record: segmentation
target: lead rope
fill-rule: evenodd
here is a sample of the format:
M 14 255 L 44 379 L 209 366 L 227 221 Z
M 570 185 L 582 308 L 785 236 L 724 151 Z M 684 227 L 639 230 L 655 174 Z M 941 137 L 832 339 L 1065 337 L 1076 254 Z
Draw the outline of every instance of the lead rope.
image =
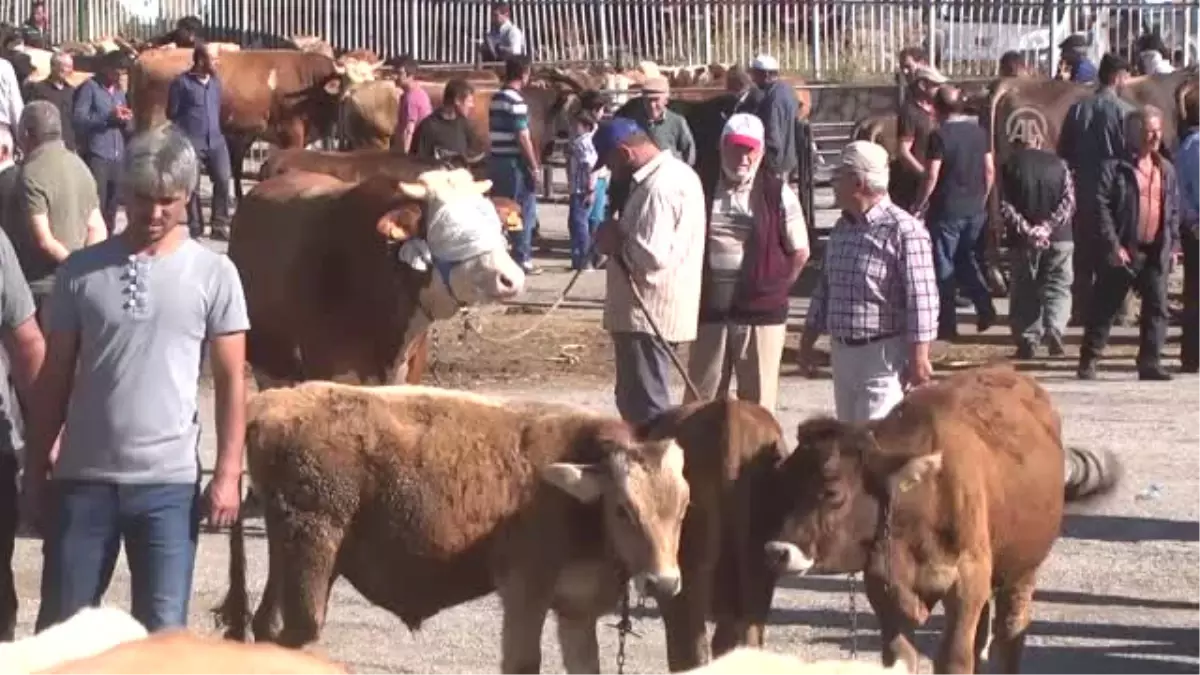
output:
M 848 575 L 849 594 L 849 609 L 851 622 L 850 629 L 850 655 L 851 659 L 856 659 L 857 653 L 858 614 L 856 604 L 857 591 L 856 587 L 857 573 L 852 573 Z
M 626 660 L 626 646 L 627 636 L 631 635 L 636 638 L 641 638 L 640 634 L 633 630 L 633 624 L 631 617 L 628 580 L 625 580 L 621 601 L 621 619 L 610 627 L 618 629 L 617 674 L 623 675 L 624 667 Z M 639 594 L 637 609 L 641 612 L 645 607 L 645 595 Z

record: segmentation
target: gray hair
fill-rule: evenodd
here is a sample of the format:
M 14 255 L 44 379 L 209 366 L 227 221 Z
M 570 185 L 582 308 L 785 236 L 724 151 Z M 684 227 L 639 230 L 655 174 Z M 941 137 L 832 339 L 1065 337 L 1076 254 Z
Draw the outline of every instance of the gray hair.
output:
M 1140 138 L 1142 131 L 1145 127 L 1147 121 L 1152 118 L 1165 122 L 1165 117 L 1163 111 L 1159 108 L 1153 105 L 1146 104 L 1136 108 L 1126 116 L 1124 129 L 1127 139 L 1132 142 L 1136 142 L 1140 144 Z
M 199 177 L 199 163 L 193 145 L 174 125 L 167 123 L 137 135 L 128 143 L 124 165 L 123 187 L 128 193 L 155 198 L 165 198 L 183 193 L 189 195 L 196 187 Z
M 18 125 L 18 133 L 21 137 L 29 140 L 35 146 L 62 138 L 63 130 L 60 112 L 54 104 L 47 101 L 34 101 L 25 106 L 20 117 Z
M 54 52 L 50 58 L 50 65 L 52 66 L 60 65 L 68 61 L 73 61 L 73 57 L 71 53 L 59 51 L 61 52 Z

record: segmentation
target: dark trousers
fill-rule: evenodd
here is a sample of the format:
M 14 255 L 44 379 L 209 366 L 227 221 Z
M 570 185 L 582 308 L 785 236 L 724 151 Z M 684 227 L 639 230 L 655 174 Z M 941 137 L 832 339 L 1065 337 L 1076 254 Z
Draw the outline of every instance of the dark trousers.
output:
M 663 345 L 653 334 L 628 332 L 612 333 L 615 353 L 615 399 L 618 412 L 624 420 L 635 426 L 651 421 L 672 407 L 670 390 L 669 373 L 671 362 L 666 350 L 675 347 Z
M 12 562 L 18 525 L 18 462 L 13 454 L 6 452 L 0 452 L 0 641 L 12 641 L 14 637 L 18 606 Z
M 940 300 L 939 333 L 953 336 L 956 331 L 956 316 L 955 291 L 960 285 L 964 293 L 973 303 L 979 316 L 992 316 L 995 312 L 990 293 L 976 254 L 977 245 L 983 235 L 987 220 L 986 212 L 967 217 L 932 220 L 930 231 L 933 242 L 935 270 L 938 279 Z
M 584 204 L 585 195 L 577 193 L 570 196 L 568 220 L 568 228 L 570 240 L 570 255 L 573 269 L 578 270 L 584 268 L 593 261 L 587 257 L 592 245 L 592 236 L 603 221 L 606 205 L 607 179 L 597 179 L 592 204 Z
M 212 190 L 211 224 L 214 229 L 225 229 L 230 223 L 230 202 L 231 162 L 228 147 L 224 142 L 218 145 L 205 149 L 197 149 L 197 157 L 210 179 Z M 195 237 L 202 232 L 204 224 L 202 214 L 198 183 L 188 203 L 188 213 L 189 229 Z
M 1109 265 L 1103 260 L 1098 267 L 1080 352 L 1081 364 L 1093 363 L 1103 354 L 1112 328 L 1130 290 L 1136 291 L 1142 298 L 1137 366 L 1140 373 L 1160 367 L 1160 358 L 1168 327 L 1167 300 L 1167 276 L 1162 267 L 1159 244 L 1138 249 L 1129 268 Z
M 532 264 L 532 248 L 533 236 L 537 221 L 537 200 L 535 185 L 530 174 L 511 159 L 493 157 L 489 165 L 489 177 L 493 182 L 493 195 L 512 199 L 518 204 L 522 212 L 523 228 L 519 231 L 509 233 L 514 260 L 525 268 Z
M 44 545 L 44 561 L 41 587 L 42 603 L 36 622 L 37 632 L 70 618 L 83 607 L 98 605 L 108 588 L 123 540 L 130 571 L 132 603 L 131 614 L 151 632 L 162 629 L 186 627 L 199 528 L 200 498 L 198 484 L 149 484 L 123 485 L 110 482 L 51 480 L 51 521 Z
M 1183 256 L 1183 306 L 1181 348 L 1181 362 L 1184 369 L 1194 369 L 1200 365 L 1200 266 L 1200 239 L 1195 235 L 1184 233 L 1181 238 L 1181 245 Z
M 96 183 L 101 213 L 105 222 L 109 235 L 113 234 L 116 223 L 116 216 L 119 203 L 119 191 L 123 170 L 122 161 L 104 158 L 94 155 L 88 155 L 85 161 Z

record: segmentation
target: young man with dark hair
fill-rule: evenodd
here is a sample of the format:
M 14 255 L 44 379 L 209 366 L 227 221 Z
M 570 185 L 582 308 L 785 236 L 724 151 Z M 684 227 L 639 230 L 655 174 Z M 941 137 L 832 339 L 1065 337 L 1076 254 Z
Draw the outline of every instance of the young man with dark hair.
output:
M 462 157 L 469 162 L 482 156 L 486 148 L 471 126 L 471 117 L 475 107 L 475 88 L 463 78 L 453 78 L 445 85 L 441 105 L 417 125 L 409 151 L 419 158 L 435 161 L 447 156 Z
M 30 16 L 22 25 L 20 29 L 25 42 L 28 46 L 40 49 L 50 49 L 51 45 L 46 4 L 43 0 L 35 0 L 30 4 Z
M 1018 51 L 1008 51 L 1002 55 L 999 61 L 999 77 L 1003 78 L 1008 77 L 1025 77 L 1028 73 L 1028 66 L 1022 53 Z
M 933 95 L 938 88 L 947 82 L 947 78 L 935 69 L 928 66 L 918 66 L 911 74 L 906 98 L 900 109 L 897 121 L 898 153 L 891 166 L 889 176 L 889 192 L 892 202 L 911 213 L 915 212 L 916 204 L 927 169 L 929 140 L 936 126 L 936 116 L 933 104 Z
M 987 198 L 994 182 L 994 165 L 988 137 L 976 118 L 966 114 L 965 103 L 959 89 L 947 85 L 940 88 L 933 98 L 939 125 L 931 134 L 924 182 L 913 213 L 927 222 L 933 242 L 934 256 L 940 296 L 939 339 L 951 340 L 957 338 L 955 292 L 959 284 L 976 307 L 978 332 L 984 332 L 994 323 L 996 312 L 982 271 L 974 253 L 985 230 L 987 219 Z
M 523 56 L 513 56 L 505 62 L 504 85 L 492 96 L 489 108 L 489 136 L 491 152 L 489 171 L 495 195 L 510 198 L 517 202 L 522 209 L 523 229 L 513 234 L 513 257 L 528 274 L 536 274 L 540 271 L 534 266 L 532 258 L 532 235 L 537 222 L 536 205 L 536 192 L 541 169 L 538 154 L 529 125 L 529 112 L 522 91 L 529 81 L 532 69 L 530 60 Z
M 428 94 L 416 79 L 417 63 L 410 55 L 400 57 L 396 65 L 397 78 L 396 83 L 401 93 L 397 124 L 392 140 L 392 147 L 402 153 L 409 154 L 417 125 L 432 113 L 432 104 Z
M 491 29 L 480 46 L 483 61 L 506 61 L 512 57 L 526 55 L 527 51 L 523 32 L 512 22 L 511 7 L 507 2 L 498 2 L 492 5 Z

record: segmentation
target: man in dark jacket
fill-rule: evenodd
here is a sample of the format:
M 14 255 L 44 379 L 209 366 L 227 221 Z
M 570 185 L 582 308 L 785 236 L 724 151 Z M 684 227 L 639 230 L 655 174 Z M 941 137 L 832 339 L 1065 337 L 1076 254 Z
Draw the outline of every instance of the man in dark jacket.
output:
M 1051 356 L 1062 356 L 1065 352 L 1063 339 L 1067 326 L 1070 309 L 1071 259 L 1074 248 L 1071 224 L 1075 211 L 1075 190 L 1070 171 L 1062 160 L 1053 153 L 1035 146 L 1017 148 L 1000 171 L 1001 189 L 1000 214 L 1008 236 L 1012 274 L 1010 312 L 1010 326 L 1018 359 L 1032 359 L 1044 339 Z
M 765 149 L 763 159 L 763 169 L 773 174 L 785 182 L 796 168 L 798 161 L 796 146 L 796 119 L 800 105 L 793 87 L 780 79 L 778 61 L 770 55 L 760 54 L 751 62 L 750 73 L 757 86 L 764 92 L 758 113 L 765 127 Z
M 42 100 L 50 102 L 58 108 L 63 124 L 63 141 L 68 150 L 75 151 L 76 145 L 73 118 L 73 103 L 76 90 L 67 80 L 73 71 L 73 58 L 71 54 L 63 52 L 55 52 L 50 60 L 50 75 L 42 81 L 27 83 L 25 97 L 27 103 Z
M 1129 65 L 1116 54 L 1107 54 L 1101 61 L 1099 74 L 1100 86 L 1096 93 L 1072 105 L 1065 118 L 1059 140 L 1058 153 L 1067 162 L 1074 174 L 1077 193 L 1077 208 L 1075 220 L 1075 244 L 1072 295 L 1073 323 L 1080 324 L 1086 319 L 1096 271 L 1093 265 L 1103 258 L 1103 252 L 1098 255 L 1093 249 L 1098 242 L 1095 229 L 1097 204 L 1095 199 L 1101 166 L 1105 161 L 1119 157 L 1125 153 L 1124 118 L 1132 109 L 1132 105 L 1118 96 L 1117 91 L 1129 76 Z
M 1143 106 L 1126 117 L 1125 128 L 1129 149 L 1126 157 L 1104 161 L 1096 194 L 1099 242 L 1094 252 L 1097 278 L 1081 348 L 1077 377 L 1087 380 L 1095 379 L 1097 363 L 1106 345 L 1112 325 L 1127 293 L 1134 287 L 1142 298 L 1137 366 L 1139 379 L 1159 381 L 1172 379 L 1159 363 L 1167 330 L 1167 278 L 1172 252 L 1179 239 L 1180 214 L 1178 186 L 1174 167 L 1158 153 L 1162 140 L 1163 112 L 1152 106 Z

